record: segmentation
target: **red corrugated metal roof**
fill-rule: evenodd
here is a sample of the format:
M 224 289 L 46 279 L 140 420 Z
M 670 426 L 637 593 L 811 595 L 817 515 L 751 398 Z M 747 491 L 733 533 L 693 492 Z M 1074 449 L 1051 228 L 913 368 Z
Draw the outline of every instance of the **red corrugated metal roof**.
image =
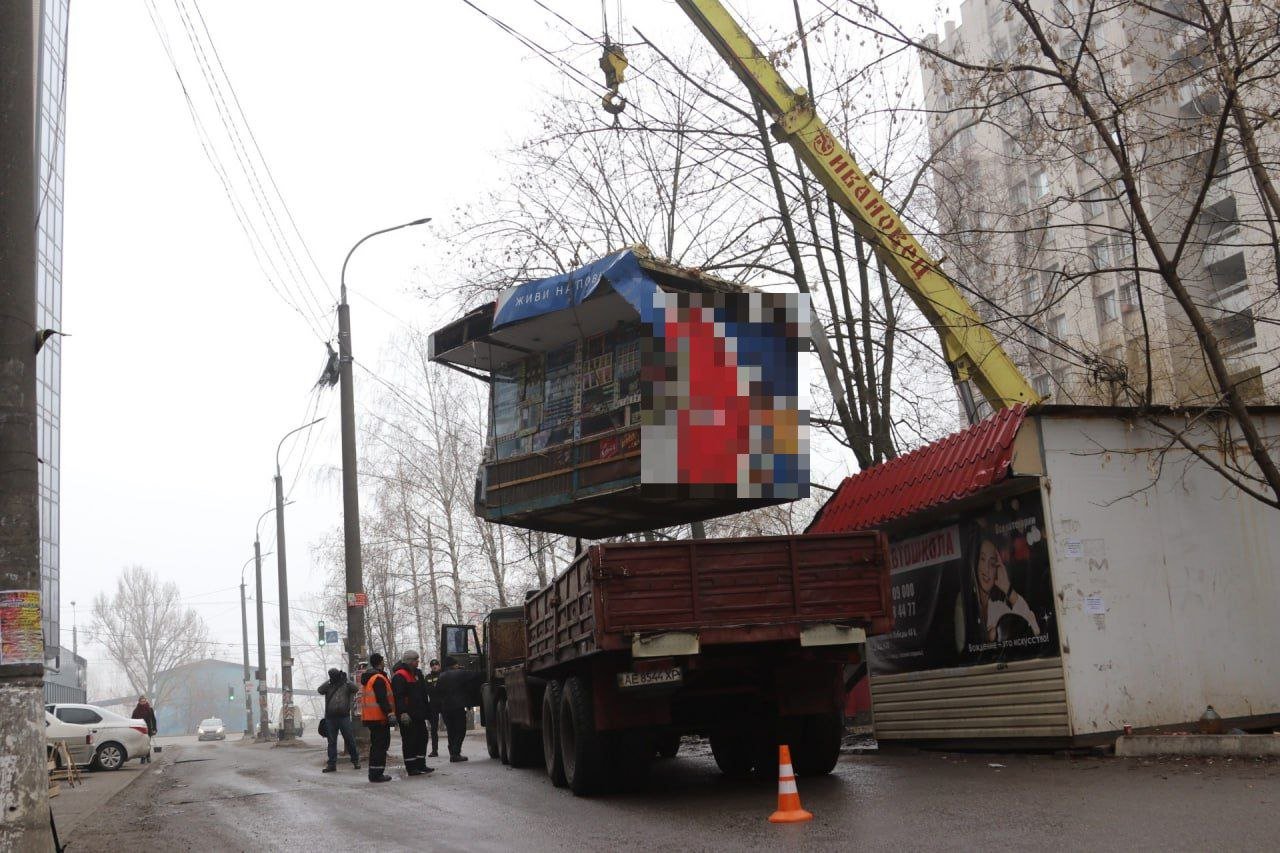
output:
M 810 532 L 846 532 L 865 529 L 965 497 L 1003 480 L 1008 474 L 1014 438 L 1026 415 L 1027 406 L 1019 405 L 999 412 L 986 419 L 931 444 L 847 478 L 823 508 L 809 528 Z

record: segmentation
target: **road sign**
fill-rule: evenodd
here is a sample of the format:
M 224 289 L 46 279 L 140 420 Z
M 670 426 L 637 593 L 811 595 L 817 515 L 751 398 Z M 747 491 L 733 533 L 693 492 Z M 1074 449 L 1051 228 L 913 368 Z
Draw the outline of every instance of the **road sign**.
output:
M 347 593 L 347 607 L 367 607 L 367 594 L 363 593 Z
M 336 630 L 327 630 L 326 643 L 331 645 L 335 645 L 339 643 L 339 632 Z

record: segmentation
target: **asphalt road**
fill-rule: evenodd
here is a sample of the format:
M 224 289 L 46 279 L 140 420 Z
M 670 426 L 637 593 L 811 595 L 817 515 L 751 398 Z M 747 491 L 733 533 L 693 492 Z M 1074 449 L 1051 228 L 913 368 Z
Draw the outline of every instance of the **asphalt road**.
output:
M 481 739 L 467 742 L 468 764 L 439 763 L 430 777 L 406 778 L 398 765 L 388 768 L 395 781 L 377 786 L 342 762 L 337 773 L 322 775 L 323 751 L 319 744 L 293 749 L 225 742 L 167 747 L 163 759 L 72 835 L 73 852 L 135 850 L 329 850 L 333 849 L 550 850 L 943 849 L 1021 850 L 1044 847 L 1101 850 L 1274 849 L 1280 826 L 1280 763 L 1259 761 L 1149 760 L 896 752 L 845 756 L 831 777 L 799 781 L 803 805 L 816 815 L 807 825 L 773 826 L 765 820 L 775 805 L 773 784 L 726 781 L 696 743 L 675 759 L 656 763 L 649 785 L 638 793 L 583 800 L 552 786 L 539 771 L 509 769 L 486 757 Z

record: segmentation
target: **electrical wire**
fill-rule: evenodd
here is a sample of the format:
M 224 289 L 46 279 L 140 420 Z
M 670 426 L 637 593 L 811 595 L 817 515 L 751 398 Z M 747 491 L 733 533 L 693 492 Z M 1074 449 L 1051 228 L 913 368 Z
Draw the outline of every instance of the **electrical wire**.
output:
M 227 102 L 227 95 L 208 58 L 209 53 L 216 54 L 216 47 L 210 38 L 208 53 L 183 0 L 173 0 L 203 78 L 212 97 L 221 123 L 248 185 L 254 202 L 287 272 L 292 279 L 303 303 L 322 328 L 326 312 L 302 271 L 290 240 L 285 235 L 278 216 L 265 191 L 254 160 L 249 154 L 240 129 L 241 123 L 236 121 Z M 226 77 L 226 89 L 235 94 L 230 80 Z M 248 124 L 241 110 L 241 118 L 247 129 Z M 264 159 L 263 168 L 269 172 Z
M 262 238 L 250 221 L 247 211 L 234 189 L 228 172 L 199 113 L 178 63 L 169 37 L 153 0 L 147 0 L 146 5 L 148 14 L 179 85 L 200 146 L 217 177 L 234 215 L 249 245 L 259 269 L 269 286 L 284 303 L 299 315 L 309 328 L 321 341 L 325 341 L 322 326 L 318 332 L 314 317 L 303 311 L 295 299 L 284 291 L 278 282 L 279 274 Z

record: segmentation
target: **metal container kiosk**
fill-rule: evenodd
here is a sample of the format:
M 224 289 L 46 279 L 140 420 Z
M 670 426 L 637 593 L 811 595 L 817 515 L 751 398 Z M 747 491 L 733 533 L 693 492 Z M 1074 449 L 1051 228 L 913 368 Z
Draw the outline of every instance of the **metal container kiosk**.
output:
M 824 532 L 876 527 L 890 535 L 894 631 L 869 641 L 870 684 L 876 737 L 887 740 L 973 745 L 1069 746 L 1107 742 L 1129 724 L 1140 731 L 1186 726 L 1211 703 L 1233 727 L 1259 728 L 1280 722 L 1280 627 L 1280 514 L 1231 486 L 1212 468 L 1171 442 L 1169 436 L 1123 410 L 1048 406 L 1004 411 L 961 432 L 846 480 L 809 529 Z M 1225 441 L 1212 414 L 1152 413 L 1165 427 L 1191 431 L 1190 441 L 1241 461 L 1249 454 Z M 1280 410 L 1259 410 L 1264 435 L 1280 436 Z
M 488 521 L 586 538 L 599 538 L 715 517 L 805 497 L 808 493 L 807 411 L 802 407 L 799 353 L 808 350 L 808 300 L 799 294 L 763 293 L 654 260 L 640 248 L 618 252 L 565 274 L 517 285 L 430 336 L 430 359 L 487 381 L 490 388 L 489 442 L 477 481 L 476 513 Z

